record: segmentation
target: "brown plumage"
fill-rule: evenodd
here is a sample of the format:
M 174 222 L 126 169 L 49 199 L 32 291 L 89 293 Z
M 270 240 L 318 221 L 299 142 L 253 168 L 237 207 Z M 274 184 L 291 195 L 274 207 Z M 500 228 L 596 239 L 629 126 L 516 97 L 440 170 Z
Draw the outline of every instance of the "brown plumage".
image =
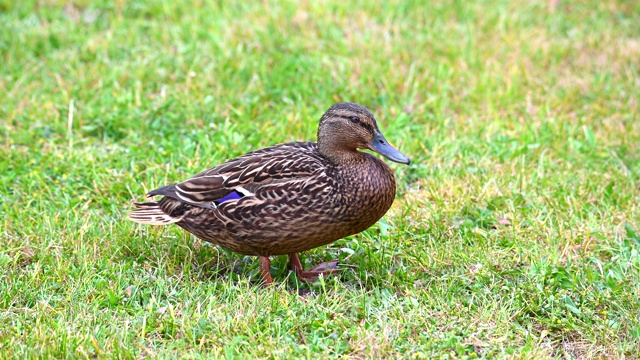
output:
M 337 262 L 324 263 L 308 271 L 302 270 L 297 253 L 327 244 L 349 235 L 364 231 L 382 217 L 393 203 L 396 187 L 393 173 L 385 163 L 372 155 L 358 151 L 358 148 L 372 149 L 393 161 L 409 164 L 409 159 L 386 142 L 379 130 L 373 114 L 367 108 L 351 103 L 341 103 L 333 106 L 321 117 L 318 133 L 318 142 L 294 142 L 277 145 L 254 151 L 202 172 L 183 182 L 152 190 L 147 196 L 165 196 L 157 202 L 138 203 L 129 216 L 131 220 L 145 224 L 160 225 L 175 223 L 199 238 L 242 254 L 259 256 L 265 283 L 273 282 L 269 273 L 269 256 L 286 254 L 290 256 L 292 270 L 303 280 L 311 280 L 320 275 L 335 272 Z

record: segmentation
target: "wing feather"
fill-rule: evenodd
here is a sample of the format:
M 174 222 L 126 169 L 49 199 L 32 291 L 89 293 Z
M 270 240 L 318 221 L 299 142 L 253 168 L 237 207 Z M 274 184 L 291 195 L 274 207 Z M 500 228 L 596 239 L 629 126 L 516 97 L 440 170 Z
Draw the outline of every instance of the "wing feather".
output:
M 206 170 L 183 182 L 154 190 L 147 195 L 151 196 L 160 195 L 168 196 L 199 207 L 210 208 L 217 208 L 215 202 L 236 190 L 244 196 L 252 196 L 261 186 L 295 180 L 304 180 L 323 168 L 325 160 L 318 154 L 316 144 L 309 142 L 297 142 L 278 145 L 258 150 L 228 161 L 216 167 Z

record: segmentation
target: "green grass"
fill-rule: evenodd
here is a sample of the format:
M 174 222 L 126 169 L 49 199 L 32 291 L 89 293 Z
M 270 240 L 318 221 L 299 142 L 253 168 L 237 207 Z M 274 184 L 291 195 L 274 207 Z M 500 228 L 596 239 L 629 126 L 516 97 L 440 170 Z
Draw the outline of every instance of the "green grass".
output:
M 4 1 L 0 1 L 0 227 L 0 353 L 2 358 L 201 357 L 429 357 L 634 357 L 640 345 L 640 108 L 640 7 L 632 1 L 488 1 L 353 3 L 343 1 L 246 3 L 187 1 Z M 351 266 L 339 275 L 311 285 L 300 284 L 288 273 L 284 256 L 272 261 L 276 287 L 261 289 L 257 261 L 203 243 L 174 227 L 139 226 L 125 219 L 132 202 L 154 187 L 180 180 L 244 152 L 280 142 L 314 139 L 320 114 L 337 101 L 355 101 L 373 109 L 387 138 L 414 160 L 410 167 L 392 165 L 400 185 L 396 203 L 384 220 L 363 233 L 301 255 L 306 266 L 334 257 Z

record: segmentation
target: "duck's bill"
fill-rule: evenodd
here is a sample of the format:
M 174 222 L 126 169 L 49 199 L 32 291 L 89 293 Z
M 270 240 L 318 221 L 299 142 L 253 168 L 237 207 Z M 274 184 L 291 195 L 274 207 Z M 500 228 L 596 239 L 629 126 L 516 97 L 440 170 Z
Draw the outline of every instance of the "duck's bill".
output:
M 392 161 L 405 164 L 410 164 L 410 160 L 408 157 L 392 146 L 389 143 L 379 131 L 376 131 L 373 139 L 370 144 L 370 149 L 382 155 Z

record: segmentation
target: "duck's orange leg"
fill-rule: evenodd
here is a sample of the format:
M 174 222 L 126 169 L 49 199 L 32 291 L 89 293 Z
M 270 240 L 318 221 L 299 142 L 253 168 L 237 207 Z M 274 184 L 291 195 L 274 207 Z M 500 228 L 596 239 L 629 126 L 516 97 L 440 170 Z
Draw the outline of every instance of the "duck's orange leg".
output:
M 264 284 L 265 286 L 269 286 L 273 284 L 273 280 L 271 275 L 270 272 L 270 265 L 271 263 L 269 257 L 264 256 L 260 256 L 259 259 L 260 265 L 260 269 L 263 276 Z
M 293 253 L 289 254 L 290 264 L 290 269 L 295 272 L 295 273 L 301 281 L 308 282 L 313 282 L 321 275 L 325 276 L 338 272 L 338 261 L 336 260 L 331 261 L 322 263 L 310 269 L 305 271 L 303 268 L 300 260 L 297 253 Z

